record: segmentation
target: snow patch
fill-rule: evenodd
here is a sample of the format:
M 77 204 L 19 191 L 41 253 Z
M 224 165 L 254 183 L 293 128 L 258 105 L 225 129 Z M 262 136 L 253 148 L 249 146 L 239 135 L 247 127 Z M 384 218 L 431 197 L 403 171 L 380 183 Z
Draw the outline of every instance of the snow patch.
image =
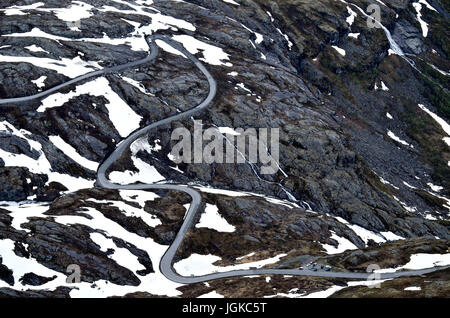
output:
M 422 104 L 418 104 L 418 106 L 435 120 L 441 127 L 445 133 L 449 136 L 450 136 L 450 125 L 443 119 L 436 114 L 432 112 L 428 109 Z M 449 137 L 445 137 L 444 139 L 443 137 L 444 142 L 446 142 L 450 147 L 450 139 Z
M 417 19 L 420 24 L 422 30 L 422 34 L 424 38 L 427 37 L 428 33 L 428 25 L 423 19 L 422 21 L 422 16 L 421 12 L 422 6 L 420 3 L 412 3 L 412 4 L 416 11 L 416 15 Z
M 59 136 L 49 136 L 49 140 L 67 156 L 82 166 L 90 170 L 95 171 L 96 171 L 98 167 L 98 163 L 87 159 L 83 157 L 77 152 L 75 148 L 68 144 Z
M 46 174 L 49 178 L 48 183 L 53 182 L 57 182 L 65 186 L 71 192 L 86 188 L 92 188 L 94 181 L 75 177 L 65 174 L 54 172 L 51 165 L 42 149 L 42 145 L 39 143 L 27 137 L 33 135 L 29 132 L 22 129 L 20 131 L 6 121 L 0 122 L 0 130 L 7 131 L 14 135 L 27 141 L 31 149 L 38 151 L 40 157 L 36 160 L 24 154 L 16 154 L 7 152 L 0 148 L 0 158 L 2 158 L 6 166 L 25 167 L 29 169 L 31 173 L 42 174 Z
M 150 93 L 145 89 L 144 85 L 137 81 L 128 77 L 122 77 L 123 80 L 131 85 L 135 87 L 144 94 L 152 96 L 154 96 L 155 95 Z
M 162 223 L 159 218 L 143 210 L 145 204 L 141 205 L 141 208 L 136 208 L 124 202 L 120 201 L 108 200 L 103 200 L 90 199 L 86 200 L 89 201 L 101 204 L 111 205 L 117 208 L 121 211 L 128 217 L 141 218 L 147 225 L 151 227 L 156 227 Z
M 134 131 L 140 127 L 139 124 L 142 119 L 142 116 L 136 114 L 127 103 L 123 101 L 117 93 L 113 91 L 108 80 L 104 77 L 99 77 L 99 78 L 76 87 L 75 90 L 65 94 L 59 93 L 54 94 L 42 100 L 42 105 L 36 110 L 39 112 L 43 112 L 50 108 L 59 107 L 74 98 L 81 95 L 88 94 L 92 96 L 104 97 L 109 101 L 105 106 L 108 110 L 110 119 L 113 124 L 121 136 L 125 137 L 129 135 Z
M 368 240 L 372 240 L 377 243 L 382 243 L 386 241 L 387 240 L 380 235 L 364 228 L 355 224 L 351 224 L 344 219 L 340 217 L 335 217 L 337 218 L 335 219 L 344 224 L 355 232 L 364 242 L 367 246 Z
M 442 191 L 444 188 L 441 186 L 437 186 L 431 183 L 427 183 L 427 184 L 433 191 L 438 192 Z
M 29 63 L 41 68 L 53 70 L 57 72 L 70 78 L 74 78 L 81 75 L 91 72 L 95 70 L 101 69 L 101 66 L 97 62 L 87 61 L 82 60 L 79 55 L 72 59 L 66 58 L 62 58 L 58 60 L 48 58 L 32 57 L 14 56 L 10 56 L 0 55 L 0 62 L 15 63 Z
M 38 2 L 33 4 L 25 6 L 14 6 L 8 7 L 4 9 L 0 9 L 0 12 L 3 12 L 5 16 L 18 15 L 27 15 L 28 13 L 23 12 L 26 10 L 31 10 L 36 9 L 46 4 L 42 2 Z
M 232 0 L 221 0 L 224 2 L 239 6 L 240 4 Z
M 190 275 L 198 276 L 205 275 L 218 272 L 226 272 L 234 270 L 246 270 L 252 268 L 260 268 L 267 265 L 276 263 L 283 257 L 288 254 L 281 254 L 268 259 L 263 260 L 254 262 L 234 265 L 226 266 L 216 266 L 212 264 L 222 259 L 220 257 L 209 254 L 209 255 L 192 254 L 187 258 L 180 261 L 174 264 L 174 268 L 178 274 L 185 276 L 192 276 Z
M 346 21 L 349 25 L 350 28 L 354 22 L 354 21 L 357 16 L 356 12 L 354 12 L 351 8 L 347 6 L 347 10 L 350 15 L 346 18 Z
M 409 287 L 404 288 L 405 291 L 420 291 L 421 289 L 421 287 L 413 286 Z
M 111 254 L 107 256 L 115 261 L 119 265 L 129 269 L 134 272 L 141 270 L 145 270 L 145 267 L 139 262 L 137 257 L 131 253 L 128 249 L 124 248 L 120 248 L 115 244 L 111 238 L 106 238 L 103 234 L 97 233 L 91 233 L 90 238 L 93 242 L 100 246 L 101 250 L 104 252 L 111 251 L 115 251 Z
M 209 64 L 214 65 L 231 67 L 233 65 L 228 62 L 223 62 L 229 60 L 229 55 L 222 50 L 224 49 L 200 41 L 193 37 L 188 35 L 174 35 L 173 39 L 183 44 L 183 45 L 190 53 L 194 55 L 201 51 L 204 57 L 199 59 Z
M 331 239 L 332 239 L 338 242 L 338 247 L 333 246 L 328 244 L 322 244 L 323 248 L 325 249 L 328 254 L 338 254 L 343 252 L 347 250 L 351 250 L 358 249 L 354 244 L 347 239 L 342 237 L 337 236 L 335 232 L 331 231 L 332 234 Z
M 209 299 L 216 298 L 225 298 L 223 297 L 225 296 L 221 295 L 215 291 L 212 291 L 206 294 L 204 294 L 198 297 L 199 298 L 205 298 Z M 233 1 L 231 0 L 223 0 L 226 1 Z
M 403 270 L 419 270 L 441 266 L 446 266 L 450 265 L 450 254 L 430 254 L 421 253 L 417 254 L 410 255 L 410 261 L 406 264 L 400 267 L 394 268 L 390 268 L 377 270 L 374 272 L 381 273 L 386 273 L 397 272 Z
M 38 78 L 38 79 L 30 81 L 33 83 L 40 89 L 44 87 L 45 87 L 45 81 L 47 78 L 47 76 L 42 76 Z
M 49 53 L 49 52 L 40 47 L 37 46 L 33 44 L 33 45 L 25 47 L 25 49 L 26 49 L 32 52 L 40 52 Z
M 401 139 L 392 132 L 392 130 L 391 132 L 389 129 L 387 134 L 390 138 L 403 145 L 413 148 L 414 147 L 405 141 Z
M 143 183 L 148 184 L 159 182 L 166 179 L 152 166 L 138 158 L 133 155 L 132 160 L 135 166 L 138 170 L 138 172 L 128 171 L 114 171 L 109 174 L 109 178 L 111 182 L 118 184 L 124 185 L 137 183 L 139 182 Z
M 225 232 L 229 233 L 233 232 L 237 229 L 227 222 L 225 218 L 222 217 L 219 213 L 217 206 L 206 203 L 205 212 L 201 216 L 199 223 L 194 227 L 199 228 L 207 228 L 215 230 L 219 232 Z
M 395 234 L 396 233 L 390 232 L 380 232 L 380 234 L 384 236 L 386 240 L 390 241 L 403 240 L 404 240 L 404 238 Z
M 334 45 L 331 46 L 341 55 L 344 56 L 346 55 L 346 51 L 345 50 Z

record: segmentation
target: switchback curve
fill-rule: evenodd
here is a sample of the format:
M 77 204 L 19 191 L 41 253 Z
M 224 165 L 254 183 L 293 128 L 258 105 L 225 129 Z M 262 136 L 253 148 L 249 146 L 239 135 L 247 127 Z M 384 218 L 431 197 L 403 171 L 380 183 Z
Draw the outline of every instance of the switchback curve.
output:
M 185 49 L 181 44 L 164 35 L 152 35 L 145 38 L 149 46 L 150 52 L 146 58 L 140 60 L 85 74 L 35 95 L 0 100 L 0 107 L 9 104 L 20 107 L 20 103 L 39 99 L 68 86 L 86 79 L 135 67 L 143 64 L 152 62 L 158 55 L 158 47 L 154 41 L 159 40 L 163 41 L 189 58 L 206 77 L 209 84 L 209 94 L 200 104 L 188 110 L 153 123 L 136 131 L 118 144 L 116 149 L 102 162 L 97 171 L 96 187 L 109 189 L 126 190 L 173 190 L 186 193 L 192 198 L 192 202 L 187 212 L 183 223 L 173 242 L 163 256 L 159 265 L 161 273 L 170 280 L 182 284 L 189 284 L 209 281 L 217 279 L 255 275 L 289 275 L 357 279 L 370 279 L 375 275 L 370 273 L 333 272 L 292 269 L 255 269 L 220 272 L 206 275 L 185 277 L 178 274 L 173 267 L 173 260 L 188 231 L 191 227 L 202 201 L 201 195 L 198 191 L 183 185 L 169 184 L 144 184 L 122 185 L 110 182 L 106 176 L 107 171 L 112 164 L 119 159 L 135 140 L 146 135 L 152 130 L 175 121 L 184 120 L 200 112 L 209 106 L 215 97 L 217 90 L 217 84 L 214 78 L 199 60 Z M 377 279 L 387 279 L 408 276 L 424 275 L 447 267 L 435 267 L 427 269 L 376 274 Z

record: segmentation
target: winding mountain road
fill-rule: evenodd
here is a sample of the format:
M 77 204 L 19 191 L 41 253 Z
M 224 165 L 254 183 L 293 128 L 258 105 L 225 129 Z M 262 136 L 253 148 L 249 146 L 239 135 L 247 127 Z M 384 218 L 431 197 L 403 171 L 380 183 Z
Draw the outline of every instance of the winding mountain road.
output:
M 162 258 L 159 265 L 161 273 L 170 280 L 178 283 L 189 284 L 209 281 L 217 279 L 235 277 L 272 274 L 356 279 L 364 280 L 373 279 L 374 273 L 334 272 L 291 269 L 255 269 L 221 272 L 200 276 L 192 276 L 188 277 L 182 276 L 175 272 L 173 265 L 174 258 L 187 233 L 193 224 L 197 212 L 202 201 L 201 194 L 197 191 L 184 185 L 168 184 L 144 184 L 122 185 L 110 182 L 106 177 L 108 169 L 116 162 L 135 140 L 146 135 L 152 130 L 175 121 L 187 119 L 208 107 L 215 97 L 217 90 L 217 85 L 216 81 L 200 61 L 186 50 L 181 44 L 164 35 L 153 35 L 145 37 L 150 49 L 150 54 L 145 58 L 140 60 L 109 68 L 95 71 L 75 78 L 69 81 L 35 95 L 0 100 L 0 105 L 15 104 L 12 106 L 20 106 L 20 103 L 39 99 L 68 86 L 86 79 L 135 67 L 143 64 L 152 62 L 158 55 L 158 47 L 155 41 L 160 39 L 190 59 L 205 76 L 209 83 L 209 94 L 200 104 L 187 111 L 174 115 L 151 124 L 133 133 L 121 142 L 113 152 L 98 168 L 97 175 L 96 187 L 109 189 L 132 190 L 172 190 L 184 192 L 191 196 L 192 201 L 182 225 L 175 239 Z M 436 267 L 428 269 L 375 274 L 377 279 L 387 279 L 408 276 L 424 275 L 447 267 Z

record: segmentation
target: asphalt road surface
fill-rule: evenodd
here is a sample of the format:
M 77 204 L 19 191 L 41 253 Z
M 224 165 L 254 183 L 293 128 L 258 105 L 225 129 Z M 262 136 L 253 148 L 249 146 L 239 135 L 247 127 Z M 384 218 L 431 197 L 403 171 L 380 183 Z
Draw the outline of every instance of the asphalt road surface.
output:
M 144 59 L 85 74 L 35 95 L 0 100 L 0 105 L 19 106 L 24 102 L 36 100 L 49 95 L 63 88 L 86 79 L 110 73 L 118 72 L 144 64 L 153 62 L 158 55 L 158 47 L 154 41 L 158 40 L 163 41 L 188 57 L 205 76 L 209 83 L 209 94 L 200 104 L 188 110 L 153 123 L 133 133 L 118 144 L 116 149 L 105 159 L 98 169 L 96 187 L 109 189 L 132 190 L 155 190 L 159 189 L 181 191 L 191 196 L 192 202 L 188 210 L 184 221 L 175 239 L 162 258 L 159 265 L 161 273 L 170 280 L 178 283 L 187 284 L 204 282 L 216 279 L 245 276 L 274 274 L 287 275 L 343 278 L 365 280 L 375 277 L 373 273 L 363 273 L 303 270 L 297 269 L 255 269 L 220 272 L 199 276 L 181 276 L 173 269 L 173 259 L 191 226 L 201 203 L 201 193 L 187 186 L 172 184 L 143 184 L 123 185 L 112 183 L 107 179 L 106 174 L 110 166 L 119 159 L 135 140 L 146 135 L 152 130 L 158 127 L 189 118 L 205 109 L 212 103 L 217 91 L 217 83 L 210 73 L 198 59 L 187 51 L 181 44 L 164 35 L 152 35 L 145 38 L 149 46 L 149 55 Z M 421 275 L 447 268 L 447 267 L 437 267 L 421 270 L 403 271 L 391 273 L 378 273 L 376 279 L 387 279 L 400 277 Z

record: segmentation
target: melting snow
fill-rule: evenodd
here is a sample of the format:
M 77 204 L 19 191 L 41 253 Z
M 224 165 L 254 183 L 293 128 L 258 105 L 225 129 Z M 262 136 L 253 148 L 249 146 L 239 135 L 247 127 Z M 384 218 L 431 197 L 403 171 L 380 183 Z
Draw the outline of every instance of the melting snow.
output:
M 31 230 L 21 227 L 22 224 L 29 222 L 28 218 L 38 217 L 42 217 L 43 215 L 49 208 L 47 204 L 42 203 L 20 202 L 22 203 L 9 204 L 6 206 L 2 206 L 2 208 L 7 210 L 11 212 L 10 216 L 13 217 L 11 226 L 17 230 L 21 230 L 26 232 L 30 232 Z
M 166 179 L 152 166 L 138 158 L 133 155 L 132 160 L 135 166 L 138 170 L 138 172 L 128 171 L 114 171 L 109 174 L 109 178 L 113 183 L 125 185 L 139 182 L 147 184 L 155 183 Z
M 207 188 L 209 187 L 194 186 L 200 191 L 206 193 L 218 194 L 227 196 L 236 197 L 243 197 L 252 195 L 250 193 L 234 191 L 221 189 Z
M 158 225 L 162 224 L 160 220 L 155 216 L 144 211 L 143 208 L 146 205 L 141 205 L 141 208 L 136 208 L 124 202 L 120 201 L 109 200 L 105 200 L 87 199 L 89 201 L 102 204 L 111 205 L 118 208 L 120 210 L 127 216 L 130 217 L 141 218 L 147 225 L 151 227 L 155 227 Z
M 285 39 L 288 43 L 289 50 L 291 50 L 293 46 L 293 44 L 290 39 L 288 35 L 284 34 L 278 27 L 277 30 Z
M 441 186 L 437 186 L 431 183 L 427 183 L 427 184 L 433 191 L 438 192 L 442 191 L 444 188 Z
M 239 133 L 232 128 L 228 127 L 218 127 L 219 132 L 223 134 L 226 134 L 236 136 L 240 135 L 240 133 Z
M 380 232 L 380 234 L 384 236 L 386 239 L 386 240 L 390 241 L 403 240 L 404 238 L 395 234 L 391 232 Z
M 421 287 L 413 286 L 409 287 L 404 288 L 405 291 L 420 291 L 421 289 Z
M 26 49 L 32 52 L 42 52 L 49 53 L 49 52 L 40 47 L 37 46 L 33 44 L 33 45 L 25 47 L 25 49 Z
M 8 56 L 0 55 L 0 62 L 17 63 L 29 63 L 39 67 L 48 69 L 53 70 L 59 73 L 68 77 L 73 78 L 93 71 L 97 69 L 101 69 L 100 65 L 96 62 L 91 61 L 87 62 L 83 60 L 78 56 L 72 59 L 66 58 L 62 58 L 58 60 L 47 58 L 15 56 Z
M 174 264 L 174 268 L 179 275 L 188 276 L 192 275 L 196 276 L 201 275 L 205 275 L 217 272 L 226 272 L 234 270 L 240 270 L 254 268 L 260 268 L 264 266 L 278 262 L 282 257 L 286 256 L 286 254 L 281 254 L 271 258 L 264 260 L 248 263 L 226 266 L 220 267 L 212 264 L 222 259 L 220 257 L 212 255 L 208 255 L 192 254 L 187 258 L 180 261 Z
M 134 5 L 128 2 L 120 2 L 132 8 L 134 10 L 120 10 L 111 6 L 105 6 L 96 9 L 103 12 L 115 12 L 124 15 L 143 15 L 150 18 L 151 23 L 152 24 L 140 27 L 138 22 L 124 20 L 135 27 L 135 31 L 125 38 L 109 38 L 105 33 L 103 38 L 85 38 L 77 39 L 77 41 L 83 41 L 97 43 L 104 43 L 114 45 L 129 45 L 133 51 L 148 51 L 148 45 L 143 36 L 145 34 L 152 34 L 159 30 L 171 29 L 175 31 L 179 28 L 194 31 L 197 29 L 190 23 L 170 16 L 165 16 L 158 12 L 150 12 L 143 10 L 151 8 L 144 6 L 140 6 Z M 30 32 L 8 34 L 4 36 L 23 37 L 40 37 L 50 39 L 56 41 L 74 41 L 74 39 L 65 37 L 58 36 L 44 32 L 37 28 L 33 28 Z M 72 26 L 71 29 L 79 31 L 77 27 Z M 67 16 L 66 19 L 70 20 L 75 19 Z M 54 9 L 44 9 L 51 12 Z M 65 21 L 72 24 L 75 21 Z
M 435 120 L 441 127 L 445 133 L 449 136 L 450 136 L 450 126 L 445 120 L 441 118 L 437 115 L 429 110 L 422 104 L 418 104 L 418 106 Z M 446 137 L 442 139 L 450 146 L 450 137 Z
M 333 286 L 328 289 L 323 291 L 321 291 L 312 293 L 305 296 L 300 297 L 302 298 L 326 298 L 330 296 L 336 292 L 344 288 L 345 287 L 339 286 Z
M 145 207 L 144 206 L 147 201 L 152 201 L 159 197 L 158 195 L 152 192 L 140 190 L 119 190 L 119 192 L 121 196 L 124 200 L 138 203 L 141 208 Z
M 220 48 L 200 41 L 193 37 L 188 35 L 176 35 L 172 37 L 176 41 L 181 42 L 186 49 L 192 54 L 197 54 L 200 50 L 205 58 L 199 59 L 212 65 L 221 65 L 230 67 L 233 65 L 228 62 L 222 62 L 229 60 L 229 55 Z
M 111 254 L 107 256 L 115 261 L 118 265 L 122 266 L 134 272 L 141 270 L 145 270 L 145 267 L 139 262 L 137 257 L 131 253 L 128 249 L 124 248 L 120 248 L 115 244 L 111 238 L 106 238 L 103 234 L 97 233 L 91 233 L 90 236 L 91 240 L 95 243 L 100 246 L 100 248 L 104 253 L 110 250 L 115 251 Z
M 56 279 L 41 286 L 26 286 L 26 289 L 44 289 L 53 290 L 59 286 L 66 286 L 79 288 L 70 292 L 71 297 L 98 297 L 119 296 L 143 290 L 156 295 L 178 296 L 182 294 L 175 288 L 182 286 L 166 279 L 159 271 L 158 266 L 154 266 L 155 272 L 144 276 L 137 275 L 141 281 L 140 286 L 120 286 L 104 280 L 96 281 L 94 287 L 92 283 L 66 284 L 66 275 L 49 269 L 39 264 L 33 259 L 20 258 L 14 254 L 14 243 L 9 239 L 0 241 L 0 253 L 3 257 L 3 263 L 14 270 L 14 276 L 17 277 L 14 289 L 20 290 L 25 288 L 17 279 L 27 272 L 33 272 L 39 275 L 50 277 L 56 275 Z M 56 222 L 67 225 L 74 224 L 82 224 L 90 227 L 95 230 L 103 231 L 107 235 L 113 235 L 146 251 L 149 255 L 153 264 L 158 264 L 167 247 L 156 243 L 151 238 L 145 238 L 133 233 L 129 232 L 113 221 L 105 217 L 98 211 L 88 207 L 84 212 L 92 216 L 91 220 L 81 216 L 54 216 Z M 104 249 L 112 247 L 115 251 L 111 257 L 120 264 L 132 270 L 138 270 L 143 268 L 141 264 L 137 262 L 136 257 L 126 250 L 115 247 L 110 240 L 95 233 L 92 238 Z M 24 205 L 20 207 L 9 206 L 8 210 L 12 211 L 13 226 L 20 230 L 20 224 L 25 223 L 27 217 L 37 216 L 46 217 L 43 214 L 49 207 L 37 205 Z M 0 281 L 0 287 L 10 287 L 5 282 Z M 141 195 L 146 197 L 149 193 L 141 191 Z
M 148 154 L 152 154 L 153 151 L 157 152 L 161 150 L 162 148 L 160 144 L 160 140 L 158 139 L 155 140 L 155 146 L 152 146 L 149 144 L 147 136 L 146 136 L 139 138 L 132 143 L 130 147 L 130 151 L 134 157 L 140 150 L 147 152 Z
M 347 10 L 350 15 L 346 18 L 346 21 L 349 25 L 351 27 L 354 21 L 354 20 L 357 16 L 356 12 L 354 12 L 351 8 L 347 6 Z
M 433 11 L 438 12 L 438 11 L 425 0 L 419 0 L 418 2 L 421 4 L 425 5 L 427 8 Z
M 18 130 L 6 121 L 0 123 L 0 130 L 9 131 L 20 138 L 25 139 L 29 144 L 31 149 L 38 151 L 40 155 L 36 160 L 23 154 L 16 154 L 7 152 L 0 148 L 0 157 L 5 162 L 5 166 L 26 167 L 33 173 L 42 174 L 46 174 L 49 178 L 48 182 L 57 182 L 63 185 L 71 191 L 75 191 L 81 189 L 94 187 L 93 186 L 94 181 L 70 176 L 70 175 L 54 172 L 51 165 L 42 149 L 42 145 L 39 143 L 27 137 L 32 135 L 31 133 L 25 130 Z
M 169 16 L 164 15 L 155 9 L 144 5 L 136 5 L 130 2 L 115 0 L 115 2 L 123 4 L 131 8 L 132 10 L 117 9 L 117 8 L 110 6 L 104 6 L 98 10 L 105 12 L 115 12 L 120 13 L 123 15 L 140 15 L 145 16 L 151 19 L 151 23 L 149 26 L 145 26 L 136 31 L 137 33 L 141 32 L 146 33 L 153 33 L 158 30 L 164 30 L 171 29 L 176 31 L 178 27 L 179 28 L 191 31 L 195 31 L 196 30 L 195 26 L 190 23 L 186 21 Z M 150 9 L 155 12 L 146 11 Z
M 382 269 L 375 271 L 379 273 L 384 273 L 395 272 L 403 270 L 418 270 L 430 268 L 437 266 L 446 266 L 450 265 L 450 254 L 430 254 L 420 253 L 411 255 L 410 260 L 408 263 L 400 267 L 394 268 Z
M 28 14 L 22 11 L 26 10 L 30 10 L 38 8 L 46 4 L 42 2 L 38 2 L 27 6 L 12 6 L 4 9 L 0 9 L 0 12 L 3 12 L 5 16 L 18 15 L 24 15 Z
M 277 199 L 259 194 L 256 193 L 246 192 L 233 191 L 229 190 L 217 189 L 205 187 L 197 186 L 193 186 L 202 192 L 218 194 L 228 196 L 234 197 L 238 197 L 253 196 L 260 197 L 271 203 L 285 206 L 292 209 L 293 208 L 300 208 L 297 204 L 290 201 Z M 314 212 L 309 210 L 308 210 L 308 212 Z
M 215 291 L 212 291 L 206 294 L 204 294 L 198 297 L 199 298 L 209 298 L 207 299 L 216 298 L 225 298 L 223 297 L 225 296 L 221 295 Z M 231 0 L 223 0 L 226 1 L 233 1 Z
M 75 148 L 68 144 L 59 136 L 49 136 L 49 140 L 67 156 L 82 166 L 90 170 L 95 171 L 96 171 L 98 167 L 98 163 L 87 159 L 83 157 L 77 152 Z
M 251 257 L 255 255 L 255 252 L 252 252 L 248 254 L 240 257 L 237 257 L 236 260 L 243 260 L 243 259 Z
M 90 5 L 80 1 L 72 1 L 71 5 L 67 8 L 40 8 L 46 3 L 40 2 L 26 6 L 15 6 L 4 9 L 0 9 L 0 13 L 2 11 L 7 15 L 23 15 L 27 14 L 22 11 L 24 10 L 36 10 L 42 12 L 50 12 L 55 13 L 58 19 L 68 22 L 78 21 L 82 19 L 91 17 L 93 14 L 91 11 L 93 7 Z
M 392 197 L 401 204 L 406 211 L 407 209 L 407 211 L 412 213 L 417 212 L 417 208 L 415 207 L 410 207 L 405 203 L 395 196 Z
M 412 147 L 412 148 L 414 147 L 405 141 L 396 136 L 392 131 L 388 130 L 388 133 L 387 133 L 390 138 L 406 146 Z
M 353 250 L 358 248 L 351 242 L 347 239 L 342 237 L 337 236 L 335 232 L 331 231 L 332 234 L 331 239 L 332 239 L 338 242 L 338 247 L 334 247 L 334 246 L 327 244 L 322 244 L 323 248 L 325 249 L 328 254 L 338 254 L 343 252 L 347 250 Z
M 398 190 L 399 188 L 394 185 L 388 181 L 379 176 L 380 180 L 380 182 L 381 182 L 386 185 L 389 185 Z
M 199 223 L 194 227 L 199 228 L 208 228 L 213 229 L 219 232 L 226 232 L 230 233 L 235 231 L 235 227 L 228 223 L 219 213 L 217 206 L 209 204 L 206 204 L 205 211 L 201 216 Z
M 344 224 L 355 232 L 364 242 L 367 246 L 367 244 L 369 240 L 370 239 L 377 243 L 382 243 L 386 241 L 386 239 L 385 239 L 380 235 L 355 224 L 351 224 L 344 219 L 340 217 L 336 217 L 336 219 L 340 222 Z
M 237 86 L 235 87 L 238 87 L 250 93 L 252 93 L 252 91 L 246 87 L 244 83 L 239 83 L 235 85 Z
M 78 1 L 72 1 L 70 6 L 68 8 L 64 8 L 50 9 L 59 19 L 68 22 L 73 22 L 88 18 L 92 16 L 93 14 L 91 11 L 94 7 L 84 2 Z
M 345 288 L 345 286 L 341 286 L 335 285 L 325 290 L 308 294 L 309 295 L 305 295 L 305 293 L 296 293 L 298 290 L 298 288 L 293 288 L 295 289 L 290 290 L 288 294 L 284 293 L 279 293 L 275 295 L 269 296 L 265 296 L 265 298 L 281 297 L 294 298 L 326 298 L 341 290 Z M 380 284 L 388 280 L 388 279 L 384 280 L 375 280 L 359 281 L 355 281 L 347 282 L 347 287 L 358 286 L 371 286 L 375 285 Z
M 185 55 L 165 42 L 160 40 L 156 40 L 156 44 L 162 49 L 167 52 L 172 54 L 181 56 L 185 58 L 187 58 Z
M 149 93 L 141 83 L 135 80 L 128 77 L 122 77 L 122 79 L 131 85 L 135 87 L 144 94 L 152 96 L 154 96 L 153 94 Z
M 47 76 L 42 76 L 35 80 L 30 81 L 35 84 L 39 89 L 45 87 L 45 81 L 47 78 Z
M 347 55 L 346 54 L 346 51 L 343 49 L 333 45 L 332 46 L 337 52 L 343 56 Z
M 422 16 L 421 12 L 422 6 L 420 3 L 412 3 L 412 4 L 416 11 L 417 15 L 417 19 L 419 22 L 421 26 L 423 37 L 427 37 L 428 31 L 428 24 L 424 21 L 422 20 Z
M 73 98 L 84 94 L 88 94 L 94 96 L 101 96 L 106 98 L 108 102 L 105 106 L 108 110 L 110 119 L 121 136 L 124 138 L 140 127 L 139 124 L 142 118 L 142 117 L 136 114 L 127 103 L 123 101 L 117 93 L 112 90 L 108 80 L 104 77 L 101 77 L 94 80 L 78 86 L 72 91 L 66 94 L 58 93 L 51 95 L 43 100 L 41 106 L 36 110 L 39 112 L 43 112 L 47 109 L 61 106 Z
M 224 2 L 232 4 L 239 6 L 240 4 L 232 0 L 223 0 L 223 2 Z
M 152 166 L 142 160 L 136 156 L 139 151 L 144 150 L 150 154 L 154 151 L 160 150 L 159 140 L 155 140 L 156 146 L 154 147 L 150 146 L 146 137 L 142 137 L 133 142 L 130 148 L 131 154 L 132 154 L 131 158 L 135 166 L 138 170 L 138 172 L 128 171 L 114 171 L 109 174 L 109 179 L 113 182 L 119 184 L 131 184 L 139 182 L 144 183 L 155 183 L 166 179 Z

